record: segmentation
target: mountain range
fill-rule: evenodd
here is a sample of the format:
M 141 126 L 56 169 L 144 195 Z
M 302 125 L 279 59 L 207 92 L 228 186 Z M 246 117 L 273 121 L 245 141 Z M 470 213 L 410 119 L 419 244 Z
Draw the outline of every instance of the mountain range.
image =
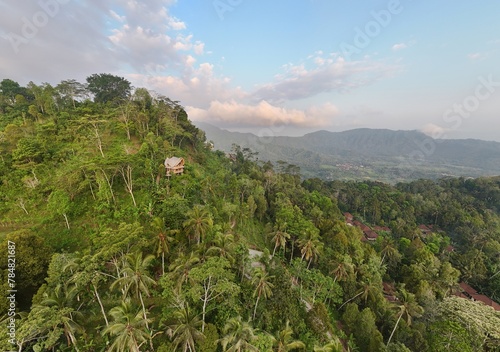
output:
M 411 131 L 361 128 L 342 132 L 317 131 L 300 137 L 272 136 L 259 137 L 250 133 L 231 132 L 206 123 L 196 122 L 197 126 L 205 131 L 207 140 L 214 142 L 214 148 L 230 153 L 234 144 L 258 152 L 258 160 L 274 162 L 283 161 L 289 164 L 300 166 L 302 177 L 317 177 L 327 180 L 339 179 L 344 180 L 375 180 L 392 183 L 424 178 L 433 179 L 450 176 L 474 177 L 500 175 L 500 143 L 473 139 L 435 139 L 419 131 Z

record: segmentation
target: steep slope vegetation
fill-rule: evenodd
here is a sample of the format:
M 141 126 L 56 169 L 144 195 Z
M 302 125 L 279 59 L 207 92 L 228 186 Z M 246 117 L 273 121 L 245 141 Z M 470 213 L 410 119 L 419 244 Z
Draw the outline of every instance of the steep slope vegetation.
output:
M 297 351 L 466 351 L 491 350 L 500 347 L 500 317 L 490 307 L 453 296 L 461 279 L 495 300 L 499 298 L 500 280 L 498 273 L 500 184 L 498 179 L 422 181 L 394 186 L 378 183 L 303 181 L 293 165 L 256 162 L 253 150 L 235 146 L 232 157 L 212 151 L 202 132 L 192 125 L 182 106 L 165 97 L 153 96 L 144 89 L 102 92 L 99 85 L 93 87 L 100 99 L 88 100 L 88 88 L 73 81 L 54 87 L 47 85 L 23 87 L 4 81 L 0 85 L 0 242 L 2 291 L 16 299 L 0 301 L 2 317 L 0 346 L 3 350 L 36 351 Z M 184 174 L 167 177 L 163 163 L 167 156 L 185 159 Z M 342 212 L 351 212 L 356 221 L 378 232 L 376 241 L 369 241 L 360 226 L 350 226 Z M 422 224 L 433 225 L 434 231 L 426 235 L 418 228 Z M 125 83 L 119 78 L 93 74 L 93 79 L 102 78 Z M 84 89 L 80 98 L 67 86 Z M 15 256 L 15 266 L 9 265 L 8 256 Z

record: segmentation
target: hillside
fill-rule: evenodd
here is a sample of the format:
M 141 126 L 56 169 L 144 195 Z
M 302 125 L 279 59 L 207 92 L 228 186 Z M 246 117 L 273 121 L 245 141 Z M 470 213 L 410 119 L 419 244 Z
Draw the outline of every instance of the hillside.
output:
M 377 180 L 393 183 L 413 180 L 421 178 L 436 179 L 445 176 L 458 176 L 471 177 L 500 175 L 500 143 L 477 140 L 435 140 L 419 131 L 402 131 L 359 129 L 341 132 L 318 131 L 299 137 L 284 137 L 280 136 L 260 138 L 254 135 L 227 131 L 207 124 L 198 123 L 199 127 L 205 131 L 208 139 L 213 141 L 216 148 L 227 152 L 231 151 L 232 143 L 259 152 L 259 160 L 276 162 L 282 160 L 300 167 L 305 177 L 319 177 L 326 180 L 332 179 Z
M 500 349 L 500 266 L 500 178 L 421 180 L 394 186 L 378 182 L 303 180 L 292 165 L 255 162 L 252 150 L 236 146 L 230 159 L 221 151 L 213 151 L 203 132 L 192 124 L 183 107 L 168 97 L 151 95 L 145 88 L 133 89 L 124 78 L 103 74 L 90 76 L 86 85 L 69 79 L 54 87 L 47 84 L 22 86 L 10 80 L 0 81 L 0 254 L 0 286 L 6 298 L 0 302 L 0 349 L 4 351 L 166 352 L 289 351 L 459 352 L 492 351 Z

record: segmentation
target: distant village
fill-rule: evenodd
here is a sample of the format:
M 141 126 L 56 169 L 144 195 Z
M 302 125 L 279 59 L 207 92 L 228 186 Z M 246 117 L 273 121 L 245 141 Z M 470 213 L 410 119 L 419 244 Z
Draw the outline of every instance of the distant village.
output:
M 345 212 L 344 215 L 347 226 L 354 226 L 358 228 L 362 231 L 363 235 L 361 239 L 362 242 L 373 242 L 377 240 L 380 232 L 391 233 L 391 228 L 384 226 L 375 226 L 372 228 L 358 220 L 349 212 Z M 455 295 L 462 298 L 481 302 L 486 305 L 491 307 L 496 311 L 500 311 L 500 305 L 485 295 L 478 293 L 476 289 L 475 289 L 465 282 L 460 282 L 458 286 L 453 293 Z M 398 300 L 395 294 L 396 290 L 393 284 L 384 281 L 383 286 L 383 290 L 384 296 L 388 301 L 393 302 Z M 421 234 L 421 238 L 424 239 L 435 231 L 434 226 L 430 225 L 420 224 L 418 228 Z M 455 251 L 454 246 L 448 245 L 445 249 L 446 252 L 451 253 Z

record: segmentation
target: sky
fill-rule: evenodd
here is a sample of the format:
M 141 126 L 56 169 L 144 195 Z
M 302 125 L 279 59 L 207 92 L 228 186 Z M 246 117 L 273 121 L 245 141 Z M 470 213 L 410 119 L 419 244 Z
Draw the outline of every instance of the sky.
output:
M 436 138 L 472 138 L 500 141 L 500 0 L 486 0 L 478 2 L 460 0 L 372 0 L 368 1 L 326 0 L 88 0 L 37 0 L 30 1 L 0 0 L 0 79 L 10 78 L 25 86 L 28 82 L 56 84 L 65 79 L 76 79 L 82 82 L 93 73 L 109 73 L 125 77 L 136 87 L 144 87 L 178 101 L 185 107 L 191 120 L 207 122 L 225 129 L 251 132 L 261 135 L 301 135 L 317 130 L 341 131 L 356 128 L 385 128 L 395 130 L 419 130 Z

